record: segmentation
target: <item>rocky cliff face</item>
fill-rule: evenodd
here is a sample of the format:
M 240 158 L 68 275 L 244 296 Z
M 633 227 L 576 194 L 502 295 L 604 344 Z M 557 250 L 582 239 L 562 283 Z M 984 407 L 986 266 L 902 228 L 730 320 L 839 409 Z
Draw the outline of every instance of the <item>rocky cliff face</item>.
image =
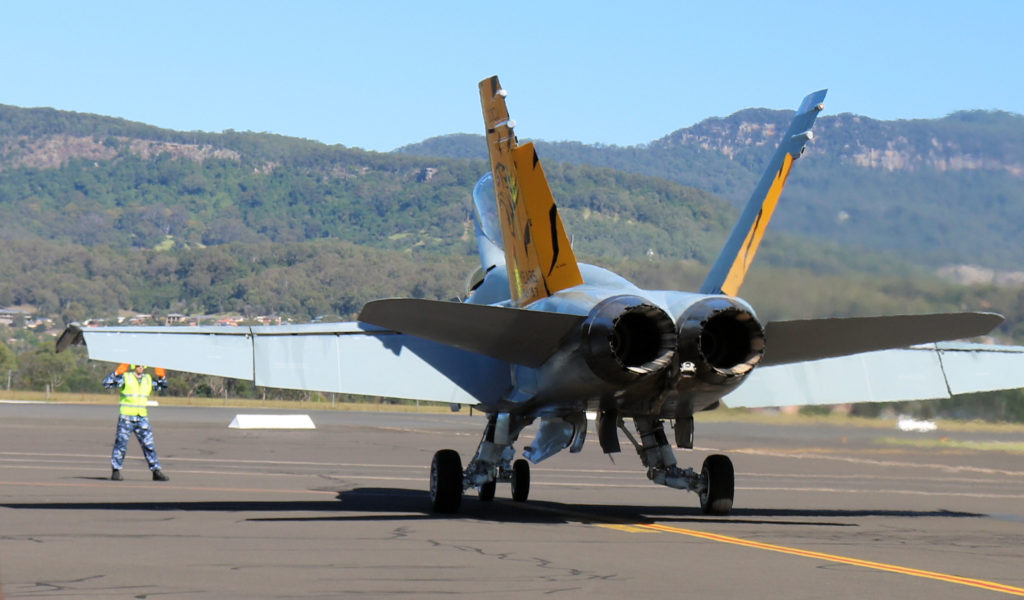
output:
M 1015 176 L 1024 176 L 1024 154 L 1019 144 L 1008 144 L 1006 136 L 1015 128 L 1024 135 L 1024 117 L 1005 113 L 958 113 L 944 119 L 883 122 L 848 114 L 823 119 L 821 134 L 815 141 L 820 151 L 834 154 L 845 164 L 888 171 L 1002 171 Z M 982 121 L 973 124 L 962 119 L 973 115 Z
M 0 140 L 0 164 L 6 167 L 58 168 L 72 159 L 107 160 L 115 158 L 121 150 L 127 148 L 128 152 L 144 159 L 149 159 L 165 153 L 177 158 L 186 158 L 197 161 L 212 158 L 239 160 L 240 156 L 237 152 L 207 145 L 195 145 L 119 137 L 108 137 L 102 140 L 92 137 L 79 137 L 61 134 L 56 134 L 33 138 L 21 136 Z
M 972 111 L 956 113 L 943 119 L 929 120 L 881 121 L 850 114 L 820 117 L 815 127 L 815 138 L 806 151 L 846 165 L 886 171 L 1002 171 L 1015 176 L 1024 176 L 1024 116 L 997 112 Z M 652 147 L 688 146 L 719 153 L 731 159 L 740 158 L 744 152 L 764 147 L 775 147 L 793 112 L 753 109 L 739 112 L 729 117 L 708 119 L 692 127 L 680 130 L 652 143 Z
M 691 146 L 720 153 L 732 159 L 740 152 L 747 149 L 777 144 L 778 138 L 785 129 L 793 112 L 752 109 L 739 112 L 729 117 L 707 119 L 689 128 L 678 130 L 659 140 L 652 142 L 651 147 Z

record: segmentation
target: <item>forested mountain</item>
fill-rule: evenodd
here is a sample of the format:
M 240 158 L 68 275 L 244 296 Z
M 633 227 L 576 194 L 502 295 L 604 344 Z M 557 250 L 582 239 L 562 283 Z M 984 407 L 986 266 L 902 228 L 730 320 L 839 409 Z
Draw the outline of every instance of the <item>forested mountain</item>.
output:
M 29 305 L 64 322 L 116 316 L 120 311 L 205 313 L 231 310 L 245 315 L 274 314 L 305 320 L 321 314 L 350 319 L 369 298 L 404 295 L 444 298 L 465 294 L 464 279 L 475 263 L 471 189 L 488 164 L 483 160 L 454 160 L 382 154 L 265 134 L 227 132 L 219 134 L 173 132 L 117 119 L 49 110 L 2 107 L 0 111 L 0 209 L 6 217 L 0 224 L 0 306 Z M 549 171 L 581 255 L 621 258 L 652 256 L 707 262 L 732 221 L 728 205 L 705 193 L 667 181 L 599 168 L 552 164 Z
M 107 245 L 122 248 L 155 248 L 166 242 L 189 246 L 244 242 L 294 242 L 327 237 L 381 248 L 473 252 L 471 189 L 488 164 L 483 160 L 450 160 L 375 153 L 264 134 L 191 134 L 171 132 L 112 119 L 39 110 L 39 121 L 26 117 L 36 112 L 8 107 L 0 112 L 0 122 L 12 113 L 0 138 L 0 207 L 11 217 L 0 223 L 0 239 L 58 239 L 88 246 Z M 652 249 L 662 256 L 706 259 L 710 242 L 717 242 L 731 218 L 719 200 L 705 193 L 664 181 L 605 169 L 553 163 L 548 169 L 552 184 L 583 250 L 603 255 L 640 256 Z
M 0 106 L 0 208 L 6 216 L 0 223 L 0 305 L 31 305 L 64 321 L 109 316 L 125 310 L 288 314 L 303 319 L 325 313 L 350 318 L 365 300 L 386 294 L 446 298 L 464 293 L 462 278 L 474 263 L 470 189 L 487 167 L 482 137 L 466 135 L 439 137 L 398 153 L 378 153 L 269 134 L 176 132 L 113 118 L 51 110 Z M 926 265 L 961 261 L 1012 269 L 1022 241 L 999 233 L 1020 222 L 1021 147 L 1010 138 L 1024 118 L 1000 113 L 959 113 L 943 120 L 884 123 L 847 115 L 818 120 L 820 132 L 796 171 L 776 219 L 796 232 L 799 224 L 830 239 L 819 243 L 773 231 L 761 255 L 761 271 L 775 267 L 824 277 L 870 272 L 877 279 L 931 278 L 930 273 L 902 261 L 908 257 Z M 538 142 L 554 192 L 579 255 L 637 273 L 646 285 L 680 286 L 688 270 L 701 274 L 717 251 L 734 219 L 734 204 L 746 196 L 791 113 L 758 109 L 704 122 L 643 146 L 626 148 Z M 804 305 L 811 312 L 871 312 L 855 300 Z M 954 195 L 971 181 L 979 192 L 971 215 Z M 908 202 L 922 189 L 904 187 L 908 180 L 933 191 L 925 201 Z M 835 198 L 866 197 L 836 213 Z M 874 250 L 901 247 L 900 261 Z M 788 280 L 776 270 L 771 281 Z M 870 235 L 863 227 L 875 218 Z
M 1002 112 L 964 111 L 939 119 L 883 122 L 850 114 L 820 116 L 814 129 L 815 136 L 786 189 L 783 206 L 776 214 L 773 228 L 836 242 L 852 250 L 867 248 L 898 251 L 903 257 L 926 265 L 977 264 L 999 269 L 1020 270 L 1024 251 L 1024 236 L 1019 235 L 1024 218 L 1024 116 Z M 707 191 L 739 207 L 745 200 L 793 113 L 751 108 L 724 118 L 709 119 L 645 145 L 626 147 L 585 145 L 573 142 L 536 142 L 540 156 L 546 160 L 607 167 L 662 178 Z M 398 150 L 402 154 L 465 158 L 484 157 L 482 137 L 463 134 L 430 139 Z

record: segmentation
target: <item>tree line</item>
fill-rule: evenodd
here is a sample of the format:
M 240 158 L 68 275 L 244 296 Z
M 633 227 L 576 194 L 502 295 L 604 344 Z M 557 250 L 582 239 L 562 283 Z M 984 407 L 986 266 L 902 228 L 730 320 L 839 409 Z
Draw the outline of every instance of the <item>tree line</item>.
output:
M 127 312 L 285 316 L 300 322 L 319 317 L 351 320 L 366 301 L 379 297 L 406 296 L 444 299 L 463 295 L 466 274 L 476 266 L 470 190 L 487 166 L 479 136 L 459 136 L 432 156 L 370 152 L 267 134 L 176 132 L 104 117 L 0 106 L 0 285 L 0 306 L 29 306 L 63 324 L 88 319 L 114 320 Z M 955 173 L 940 179 L 926 173 L 881 173 L 854 169 L 842 159 L 813 155 L 789 186 L 777 223 L 792 230 L 807 229 L 830 238 L 827 242 L 781 232 L 774 226 L 743 292 L 765 319 L 821 316 L 989 309 L 1008 315 L 1000 340 L 1024 340 L 1024 290 L 947 284 L 906 258 L 927 265 L 979 253 L 999 263 L 1020 255 L 1019 236 L 991 235 L 1020 221 L 1019 176 L 1005 174 Z M 647 288 L 695 289 L 737 214 L 730 204 L 748 193 L 770 146 L 739 147 L 732 156 L 669 138 L 631 149 L 571 143 L 539 145 L 552 187 L 578 256 L 611 267 Z M 45 333 L 14 328 L 6 338 L 5 371 L 14 386 L 80 391 L 95 390 L 106 366 L 91 365 L 79 351 L 55 356 Z M 35 143 L 49 136 L 85 136 L 106 158 L 69 154 L 55 167 L 30 166 Z M 181 376 L 182 393 L 261 393 L 244 382 L 200 381 Z M 994 127 L 985 114 L 964 116 L 950 127 L 998 134 L 1014 123 Z M 844 127 L 831 127 L 844 143 L 876 144 L 892 131 L 867 142 Z M 730 119 L 723 127 L 737 128 L 746 118 L 785 118 L 769 111 Z M 197 155 L 160 143 L 231 151 Z M 140 139 L 156 149 L 150 156 L 137 150 Z M 898 244 L 900 259 L 877 250 Z M 845 221 L 837 218 L 837 206 L 848 207 Z

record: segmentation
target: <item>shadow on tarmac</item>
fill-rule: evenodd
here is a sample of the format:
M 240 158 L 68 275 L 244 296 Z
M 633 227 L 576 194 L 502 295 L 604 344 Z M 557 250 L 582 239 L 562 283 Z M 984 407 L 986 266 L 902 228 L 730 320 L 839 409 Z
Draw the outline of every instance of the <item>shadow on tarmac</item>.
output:
M 46 502 L 0 504 L 2 508 L 45 510 L 185 511 L 275 513 L 334 513 L 329 515 L 253 516 L 245 520 L 256 522 L 363 521 L 417 519 L 474 519 L 497 522 L 524 523 L 650 523 L 654 522 L 736 524 L 800 525 L 840 527 L 857 527 L 857 523 L 820 520 L 880 517 L 917 518 L 980 518 L 988 515 L 976 513 L 949 511 L 810 509 L 778 509 L 736 508 L 726 517 L 704 516 L 697 507 L 679 507 L 595 504 L 568 504 L 546 501 L 517 502 L 498 498 L 490 502 L 482 502 L 471 493 L 465 495 L 459 513 L 450 515 L 432 514 L 427 491 L 396 488 L 358 488 L 338 492 L 336 499 L 311 501 L 168 501 L 146 502 Z

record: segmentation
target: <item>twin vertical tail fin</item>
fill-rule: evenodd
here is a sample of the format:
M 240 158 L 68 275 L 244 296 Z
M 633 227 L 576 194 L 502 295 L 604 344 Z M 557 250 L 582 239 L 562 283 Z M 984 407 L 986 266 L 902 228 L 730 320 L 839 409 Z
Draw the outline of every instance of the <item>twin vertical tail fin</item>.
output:
M 480 82 L 479 87 L 499 218 L 502 234 L 511 298 L 514 304 L 521 307 L 559 291 L 583 283 L 581 275 L 540 162 L 532 143 L 519 146 L 513 130 L 514 122 L 510 120 L 505 102 L 506 93 L 495 76 Z
M 806 144 L 813 136 L 811 129 L 819 112 L 824 108 L 823 103 L 827 90 L 820 90 L 805 97 L 782 140 L 732 231 L 726 243 L 700 289 L 701 294 L 714 294 L 737 295 L 775 209 L 787 178 L 795 160 L 800 157 Z
M 532 144 L 518 145 L 505 102 L 506 93 L 495 76 L 480 82 L 479 88 L 484 119 L 511 298 L 515 306 L 524 306 L 561 290 L 584 283 L 556 207 L 542 167 Z M 811 129 L 822 106 L 827 90 L 820 90 L 809 95 L 804 99 L 721 252 L 700 289 L 700 293 L 734 295 L 738 293 L 766 230 L 794 162 L 802 153 L 806 144 L 812 137 Z

